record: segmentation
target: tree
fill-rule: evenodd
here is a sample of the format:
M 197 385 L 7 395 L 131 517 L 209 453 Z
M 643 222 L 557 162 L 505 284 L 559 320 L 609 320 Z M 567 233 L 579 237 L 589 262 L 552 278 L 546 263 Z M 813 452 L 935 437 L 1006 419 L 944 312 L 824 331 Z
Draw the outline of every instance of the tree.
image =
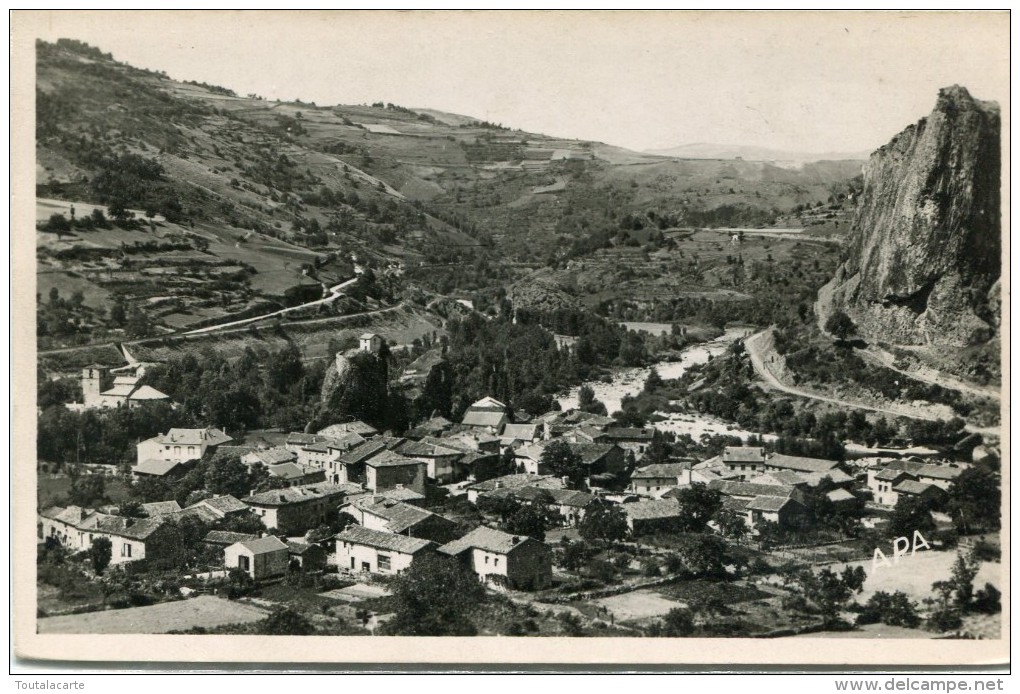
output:
M 522 535 L 534 538 L 540 541 L 545 541 L 545 532 L 550 524 L 550 513 L 546 503 L 537 500 L 529 504 L 523 505 L 506 520 L 505 531 L 514 535 Z
M 561 563 L 562 567 L 571 571 L 576 571 L 586 564 L 593 555 L 597 553 L 596 550 L 583 541 L 576 541 L 569 544 L 564 548 Z
M 825 324 L 825 330 L 834 336 L 840 341 L 845 341 L 850 337 L 856 334 L 857 327 L 849 316 L 844 311 L 835 311 L 827 320 Z
M 384 627 L 386 634 L 410 636 L 470 636 L 478 633 L 470 618 L 470 611 L 486 600 L 486 593 L 476 576 L 455 558 L 433 553 L 416 560 L 406 572 L 396 577 L 391 585 L 395 607 L 395 615 Z
M 585 412 L 605 416 L 607 413 L 607 408 L 603 403 L 595 398 L 594 390 L 586 384 L 581 386 L 578 392 L 578 410 Z
M 697 576 L 725 576 L 726 546 L 725 541 L 715 535 L 701 534 L 687 534 L 680 537 L 680 544 L 677 553 L 687 570 Z
M 732 511 L 720 510 L 716 515 L 714 519 L 719 528 L 720 533 L 725 537 L 735 540 L 739 543 L 742 540 L 749 534 L 750 530 L 744 515 Z
M 259 623 L 259 633 L 270 635 L 310 635 L 315 633 L 315 628 L 312 624 L 304 615 L 289 608 L 275 610 Z
M 120 503 L 118 510 L 119 516 L 134 518 L 142 518 L 147 516 L 147 515 L 141 505 L 141 503 L 136 500 L 132 499 Z
M 988 531 L 998 530 L 1001 523 L 1001 492 L 999 476 L 984 467 L 973 467 L 965 470 L 958 476 L 949 489 L 948 510 L 958 530 L 962 533 L 968 533 L 978 529 Z
M 677 523 L 679 532 L 703 532 L 709 522 L 722 507 L 722 501 L 721 494 L 718 490 L 710 489 L 704 484 L 696 483 L 681 489 L 676 496 L 681 510 Z
M 88 554 L 92 567 L 96 574 L 102 575 L 112 560 L 112 544 L 109 538 L 101 536 L 93 540 L 90 548 Z
M 655 367 L 650 368 L 643 387 L 644 391 L 648 393 L 653 393 L 663 385 L 663 381 Z
M 76 505 L 86 507 L 91 506 L 106 499 L 105 484 L 105 479 L 104 475 L 88 474 L 80 477 L 73 481 L 71 487 L 69 494 L 72 503 Z
M 861 593 L 866 576 L 862 567 L 851 567 L 847 566 L 841 575 L 827 567 L 817 573 L 807 570 L 800 574 L 799 581 L 805 599 L 815 605 L 825 624 L 830 625 L 838 622 L 840 612 L 855 593 Z
M 886 531 L 888 537 L 912 537 L 915 530 L 922 532 L 934 530 L 936 526 L 931 514 L 931 502 L 915 497 L 900 495 L 892 513 Z
M 566 442 L 556 440 L 546 446 L 541 455 L 540 462 L 554 474 L 563 477 L 568 477 L 572 486 L 578 487 L 583 483 L 586 473 L 580 455 L 574 452 Z
M 694 633 L 695 629 L 693 617 L 689 609 L 683 608 L 672 608 L 664 617 L 661 626 L 661 635 L 665 637 L 684 637 L 689 636 Z
M 625 513 L 617 506 L 598 502 L 591 505 L 578 526 L 579 533 L 585 540 L 609 542 L 624 540 L 629 531 Z
M 866 624 L 881 623 L 892 626 L 900 626 L 910 628 L 915 628 L 920 625 L 921 619 L 917 612 L 917 605 L 909 599 L 908 595 L 901 591 L 890 593 L 880 591 L 873 594 L 863 608 L 857 619 L 857 625 Z
M 210 460 L 205 475 L 205 486 L 211 492 L 218 495 L 229 494 L 236 497 L 242 497 L 247 495 L 253 487 L 250 473 L 248 467 L 241 462 L 239 455 L 219 450 Z
M 953 565 L 950 582 L 953 588 L 955 605 L 960 610 L 965 612 L 969 609 L 973 596 L 973 582 L 980 568 L 980 562 L 974 560 L 973 556 L 967 556 L 962 552 L 958 552 L 957 557 Z

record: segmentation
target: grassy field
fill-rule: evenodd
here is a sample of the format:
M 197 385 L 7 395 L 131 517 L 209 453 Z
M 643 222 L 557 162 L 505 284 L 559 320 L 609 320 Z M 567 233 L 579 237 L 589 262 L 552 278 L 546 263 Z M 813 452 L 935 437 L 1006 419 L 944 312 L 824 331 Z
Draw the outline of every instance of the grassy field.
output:
M 254 605 L 210 596 L 201 596 L 190 599 L 147 606 L 38 619 L 37 625 L 38 633 L 72 634 L 159 634 L 196 627 L 213 628 L 229 624 L 256 622 L 266 617 L 268 611 Z
M 53 505 L 61 498 L 66 499 L 71 487 L 70 479 L 66 476 L 41 475 L 38 479 L 38 504 L 40 509 Z M 118 503 L 126 499 L 130 496 L 123 482 L 119 478 L 106 477 L 106 493 L 112 503 Z

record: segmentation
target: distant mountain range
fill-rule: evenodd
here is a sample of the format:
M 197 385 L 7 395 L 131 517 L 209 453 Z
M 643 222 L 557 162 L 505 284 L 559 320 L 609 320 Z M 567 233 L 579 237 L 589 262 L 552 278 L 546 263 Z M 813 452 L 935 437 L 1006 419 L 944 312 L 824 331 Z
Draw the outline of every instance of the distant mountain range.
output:
M 649 154 L 687 159 L 742 159 L 746 161 L 804 162 L 825 161 L 867 160 L 871 153 L 867 151 L 855 152 L 832 152 L 816 153 L 779 150 L 747 145 L 728 145 L 708 143 L 692 143 L 666 149 L 645 150 Z

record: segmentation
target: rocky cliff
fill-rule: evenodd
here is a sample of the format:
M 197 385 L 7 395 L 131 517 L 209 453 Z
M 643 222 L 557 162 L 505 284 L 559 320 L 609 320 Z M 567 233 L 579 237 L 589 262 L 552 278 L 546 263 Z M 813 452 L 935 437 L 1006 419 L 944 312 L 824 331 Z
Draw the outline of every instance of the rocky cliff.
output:
M 388 353 L 385 349 L 377 353 L 355 350 L 338 353 L 324 375 L 319 413 L 314 425 L 321 428 L 333 423 L 359 419 L 375 426 L 385 426 L 388 403 Z
M 933 114 L 895 136 L 892 141 L 872 154 L 864 169 L 864 188 L 858 204 L 847 254 L 834 279 L 819 293 L 818 310 L 822 319 L 841 309 L 854 321 L 862 338 L 892 343 L 958 347 L 986 342 L 994 336 L 999 323 L 998 287 L 1001 265 L 1000 174 L 1000 117 L 997 103 L 977 101 L 961 86 L 941 89 Z

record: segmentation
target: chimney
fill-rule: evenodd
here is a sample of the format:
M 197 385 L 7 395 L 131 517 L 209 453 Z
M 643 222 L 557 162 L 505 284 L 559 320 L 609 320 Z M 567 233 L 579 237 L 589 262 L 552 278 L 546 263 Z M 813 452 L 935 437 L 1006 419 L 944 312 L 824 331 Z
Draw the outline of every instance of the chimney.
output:
M 503 484 L 502 481 L 496 480 L 493 488 L 498 489 L 502 488 Z
M 563 484 L 568 486 L 570 482 L 570 480 L 569 476 L 562 476 L 561 480 Z
M 395 488 L 396 489 L 402 489 L 404 488 L 404 484 L 402 483 L 396 483 Z

